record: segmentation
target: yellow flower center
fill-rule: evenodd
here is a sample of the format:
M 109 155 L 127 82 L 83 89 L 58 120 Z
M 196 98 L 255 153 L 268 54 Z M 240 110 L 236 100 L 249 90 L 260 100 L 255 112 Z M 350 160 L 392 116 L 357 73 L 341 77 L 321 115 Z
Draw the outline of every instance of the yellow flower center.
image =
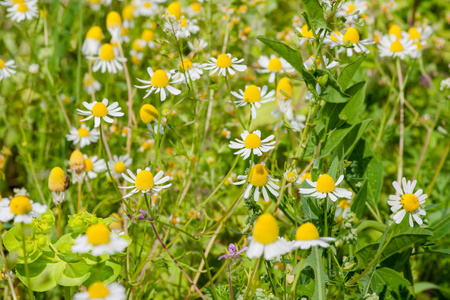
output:
M 92 299 L 100 299 L 104 298 L 109 295 L 109 291 L 105 285 L 101 282 L 96 282 L 92 284 L 91 284 L 88 289 L 89 297 Z
M 296 234 L 296 240 L 305 241 L 315 240 L 319 239 L 319 233 L 315 225 L 310 222 L 306 222 L 297 229 Z
M 127 5 L 127 7 L 126 5 L 122 11 L 122 15 L 124 19 L 131 20 L 134 18 L 133 13 L 133 9 L 131 5 Z
M 181 69 L 186 70 L 184 71 L 191 69 L 193 67 L 193 63 L 188 59 L 183 59 L 181 63 L 180 61 L 180 65 L 179 65 Z
M 114 166 L 114 171 L 117 173 L 124 173 L 126 169 L 126 167 L 124 163 L 125 162 L 118 161 L 120 162 L 117 162 Z
M 11 212 L 16 215 L 22 215 L 27 214 L 32 211 L 31 203 L 29 198 L 25 196 L 16 196 L 11 200 L 10 205 Z
M 340 205 L 338 206 L 342 209 L 346 209 L 350 208 L 350 204 L 348 200 L 341 200 L 338 205 Z
M 199 4 L 195 2 L 191 4 L 192 11 L 196 12 L 200 12 L 201 11 L 201 7 L 200 4 Z
M 259 102 L 261 99 L 261 95 L 260 91 L 257 86 L 253 85 L 251 85 L 247 87 L 244 92 L 244 101 L 250 103 Z
M 253 166 L 250 172 L 249 177 L 249 182 L 254 186 L 265 186 L 268 180 L 268 172 L 265 166 L 261 164 L 255 164 L 257 165 Z
M 94 39 L 100 42 L 102 40 L 102 36 L 103 34 L 102 29 L 98 26 L 92 26 L 89 30 L 86 36 L 86 38 Z
M 110 242 L 110 231 L 109 229 L 106 225 L 98 223 L 93 225 L 92 225 L 87 229 L 86 234 L 88 238 L 88 242 L 94 246 L 98 245 L 107 244 Z
M 396 39 L 400 39 L 401 37 L 402 30 L 401 29 L 399 26 L 394 24 L 395 25 L 392 25 L 389 29 L 388 34 L 391 35 L 393 34 L 394 35 L 398 38 Z
M 297 174 L 294 172 L 292 171 L 286 174 L 286 179 L 287 181 L 293 183 L 291 182 L 295 182 L 297 178 Z
M 335 189 L 335 182 L 332 178 L 332 177 L 327 174 L 324 174 L 318 179 L 317 184 L 317 191 L 323 193 L 329 193 L 334 191 Z
M 150 104 L 146 104 L 142 106 L 140 110 L 140 117 L 144 124 L 147 124 L 154 121 L 158 119 L 158 112 L 156 108 L 152 105 Z
M 355 5 L 351 3 L 351 5 L 350 3 L 347 7 L 347 9 L 346 13 L 348 14 L 352 13 L 355 9 Z
M 83 155 L 79 150 L 76 150 L 72 152 L 69 162 L 71 170 L 79 173 L 85 171 L 86 165 L 85 166 L 85 161 Z
M 416 42 L 412 45 L 416 45 L 417 49 L 418 50 L 422 50 L 423 47 L 421 43 L 420 42 L 420 41 Z
M 12 0 L 12 4 L 20 4 L 25 2 L 25 0 Z
M 167 11 L 168 14 L 173 16 L 178 20 L 180 19 L 181 15 L 181 3 L 178 1 L 174 1 L 168 6 Z
M 332 35 L 331 36 L 331 40 L 335 42 L 338 42 L 338 38 L 337 40 L 336 36 L 341 36 L 341 33 L 338 31 L 334 31 Z
M 253 133 L 249 133 L 244 142 L 246 148 L 251 149 L 257 148 L 261 146 L 261 139 L 255 134 Z
M 416 211 L 419 207 L 419 199 L 414 194 L 408 193 L 406 194 L 404 194 L 401 198 L 401 204 L 402 204 L 405 211 L 410 212 L 410 213 Z
M 51 191 L 64 191 L 65 189 L 65 175 L 63 169 L 59 167 L 56 167 L 51 170 L 49 177 L 48 186 Z
M 1 69 L 5 68 L 5 64 L 3 60 L 1 58 L 0 61 L 0 69 Z
M 399 52 L 403 50 L 403 47 L 400 41 L 397 40 L 395 41 L 391 44 L 390 49 L 393 52 Z
M 100 58 L 105 61 L 110 61 L 114 59 L 115 57 L 113 46 L 111 44 L 105 43 L 106 44 L 102 45 L 100 52 Z
M 282 67 L 280 59 L 277 57 L 273 57 L 275 58 L 270 59 L 268 67 L 269 71 L 271 72 L 275 71 L 276 72 L 280 72 L 282 69 Z
M 78 132 L 78 136 L 81 137 L 88 137 L 89 135 L 89 131 L 87 129 L 83 128 L 79 128 Z
M 232 64 L 231 58 L 226 54 L 222 53 L 224 54 L 220 54 L 217 59 L 216 65 L 221 68 L 227 68 L 231 66 Z
M 257 219 L 254 224 L 253 231 L 253 236 L 254 240 L 260 243 L 265 245 L 270 244 L 276 241 L 278 237 L 279 233 L 279 229 L 276 220 L 272 215 L 268 214 L 261 214 Z
M 351 27 L 349 27 L 346 31 L 346 32 L 343 37 L 343 41 L 345 42 L 348 41 L 352 44 L 358 43 L 360 39 L 359 34 L 357 30 Z
M 289 78 L 285 77 L 278 82 L 277 87 L 277 98 L 282 100 L 286 100 L 292 98 L 293 96 L 293 87 L 291 82 Z
M 107 23 L 107 28 L 111 28 L 118 27 L 122 26 L 122 20 L 120 14 L 114 11 L 111 11 L 107 16 L 106 25 Z
M 92 171 L 93 169 L 93 164 L 90 158 L 86 158 L 85 160 L 86 168 L 86 172 Z
M 414 27 L 413 27 L 409 29 L 408 32 L 410 39 L 414 40 L 416 39 L 420 39 L 421 35 L 418 30 Z
M 185 27 L 186 27 L 187 23 L 187 19 L 185 18 L 183 18 L 180 23 L 180 26 Z
M 313 36 L 312 29 L 308 30 L 308 28 L 307 24 L 306 24 L 301 27 L 301 33 L 303 37 L 308 38 L 312 38 Z
M 151 7 L 151 3 L 149 2 L 145 2 L 143 6 L 146 8 L 150 8 Z
M 162 70 L 156 70 L 151 78 L 151 83 L 154 87 L 159 88 L 163 88 L 169 85 L 169 80 L 166 72 Z
M 136 186 L 136 188 L 142 191 L 145 191 L 153 187 L 154 185 L 154 179 L 152 173 L 146 170 L 142 170 L 139 174 L 137 174 L 135 182 Z
M 108 111 L 106 105 L 101 102 L 97 102 L 93 107 L 92 110 L 92 114 L 96 117 L 103 117 L 107 115 Z
M 142 34 L 141 37 L 143 40 L 147 41 L 147 42 L 155 40 L 154 39 L 154 33 L 151 31 L 147 29 L 145 29 Z
M 18 11 L 24 13 L 28 11 L 28 8 L 26 4 L 25 3 L 21 3 L 20 5 L 19 3 L 18 10 Z
M 306 173 L 302 176 L 302 182 L 306 180 L 307 179 L 312 180 L 311 174 L 308 172 Z

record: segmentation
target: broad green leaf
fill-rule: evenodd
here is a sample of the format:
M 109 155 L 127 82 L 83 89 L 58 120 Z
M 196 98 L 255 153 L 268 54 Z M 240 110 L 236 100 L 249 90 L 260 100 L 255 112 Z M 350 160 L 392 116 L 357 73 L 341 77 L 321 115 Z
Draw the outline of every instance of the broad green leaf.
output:
M 378 295 L 382 294 L 386 296 L 382 299 L 415 299 L 409 292 L 406 287 L 412 284 L 396 271 L 389 268 L 380 268 L 374 271 L 374 275 L 371 282 L 371 289 Z M 402 298 L 396 298 L 400 296 Z
M 430 224 L 431 229 L 433 233 L 433 236 L 429 238 L 432 240 L 437 240 L 442 238 L 446 236 L 450 231 L 450 214 L 446 214 L 443 218 L 434 223 Z
M 366 180 L 358 192 L 356 196 L 352 202 L 351 209 L 352 213 L 353 211 L 359 220 L 362 216 L 367 198 L 367 186 L 368 184 Z
M 358 70 L 361 64 L 364 60 L 366 56 L 359 56 L 357 59 L 345 67 L 342 71 L 338 79 L 338 81 L 341 87 L 345 89 L 349 86 L 355 74 Z
M 3 243 L 5 247 L 10 253 L 14 253 L 18 255 L 17 260 L 18 263 L 24 263 L 24 253 L 22 243 L 23 236 L 22 229 L 15 227 L 13 227 L 5 233 L 3 239 Z M 38 259 L 42 252 L 38 247 L 38 239 L 30 239 L 27 243 L 27 262 L 29 263 L 33 262 Z M 48 245 L 49 238 L 46 236 L 42 236 L 42 237 Z M 46 247 L 42 247 L 42 249 Z
M 429 282 L 419 282 L 414 284 L 414 293 L 417 294 L 418 294 L 431 289 L 439 289 L 441 288 L 437 285 L 433 283 Z
M 318 0 L 301 0 L 304 5 L 306 11 L 309 18 L 309 20 L 314 27 L 322 28 L 326 28 L 326 23 L 324 19 L 324 15 L 322 6 L 319 4 Z M 316 28 L 312 28 L 313 31 Z
M 80 285 L 91 275 L 91 271 L 93 267 L 89 265 L 82 259 L 77 262 L 71 263 L 63 262 L 59 268 L 57 276 L 57 284 L 64 286 L 73 286 Z
M 61 268 L 61 264 L 64 264 L 64 262 L 59 262 L 52 259 L 53 252 L 43 252 L 47 255 L 43 255 L 38 259 L 28 265 L 29 269 L 29 273 L 31 288 L 34 291 L 43 292 L 54 288 L 57 284 L 55 275 L 57 268 Z M 26 276 L 25 265 L 23 264 L 18 264 L 16 267 L 16 274 L 18 278 L 22 281 L 22 283 L 28 286 L 28 281 Z
M 92 268 L 91 273 L 88 279 L 82 283 L 87 287 L 91 285 L 94 282 L 100 280 L 104 282 L 105 284 L 109 284 L 113 282 L 117 278 L 120 273 L 122 269 L 122 265 L 111 260 L 107 260 L 96 265 Z

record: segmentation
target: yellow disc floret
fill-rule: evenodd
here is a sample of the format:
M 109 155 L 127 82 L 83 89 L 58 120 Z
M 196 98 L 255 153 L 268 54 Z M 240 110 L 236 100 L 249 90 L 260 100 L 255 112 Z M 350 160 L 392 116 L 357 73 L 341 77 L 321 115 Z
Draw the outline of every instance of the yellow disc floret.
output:
M 125 162 L 120 161 L 118 162 L 114 165 L 114 171 L 117 173 L 124 173 L 126 169 L 126 167 L 124 163 Z
M 288 172 L 285 177 L 287 178 L 285 179 L 289 182 L 291 182 L 291 183 L 296 181 L 297 179 L 297 174 L 293 171 L 289 172 Z
M 124 7 L 122 11 L 122 15 L 123 19 L 130 20 L 132 20 L 134 18 L 133 11 L 133 7 L 130 5 L 128 5 Z
M 92 299 L 102 299 L 108 296 L 109 295 L 109 291 L 107 287 L 101 282 L 95 282 L 91 284 L 88 289 L 89 297 Z
M 5 68 L 5 64 L 3 60 L 1 58 L 0 61 L 0 69 L 1 69 Z
M 153 187 L 154 185 L 154 178 L 151 172 L 146 170 L 142 170 L 136 177 L 135 184 L 136 188 L 142 191 L 145 191 Z
M 65 179 L 66 177 L 63 169 L 59 167 L 56 167 L 51 170 L 49 177 L 48 186 L 51 191 L 55 191 L 59 192 L 61 191 L 65 191 Z
M 276 96 L 277 94 L 277 99 L 283 100 L 287 100 L 292 98 L 293 96 L 293 87 L 291 82 L 289 78 L 285 77 L 278 82 L 277 87 Z
M 306 38 L 312 38 L 313 36 L 312 29 L 308 30 L 308 25 L 306 24 L 301 27 L 301 35 Z
M 110 61 L 114 59 L 115 58 L 114 49 L 112 45 L 108 43 L 104 43 L 106 44 L 103 44 L 100 50 L 100 59 L 106 61 Z
M 401 28 L 397 25 L 393 24 L 395 25 L 390 26 L 388 33 L 390 35 L 394 35 L 399 39 L 401 38 L 402 32 Z
M 354 28 L 350 27 L 346 30 L 346 32 L 343 37 L 343 41 L 345 42 L 349 41 L 351 45 L 352 44 L 358 43 L 360 39 L 358 31 Z
M 261 146 L 261 139 L 256 135 L 257 134 L 252 133 L 248 134 L 244 142 L 246 148 L 251 149 L 257 148 Z
M 391 51 L 396 53 L 399 52 L 403 51 L 403 46 L 400 41 L 397 40 L 395 41 L 391 44 L 390 49 Z
M 334 191 L 335 189 L 335 182 L 332 178 L 332 177 L 327 174 L 322 174 L 324 175 L 321 175 L 317 182 L 317 191 L 323 193 L 329 193 Z
M 96 117 L 104 117 L 107 115 L 108 111 L 106 105 L 101 102 L 96 102 L 98 103 L 95 103 L 92 109 L 92 114 Z
M 275 218 L 271 215 L 266 213 L 261 215 L 257 218 L 254 224 L 253 231 L 253 236 L 254 240 L 260 243 L 265 245 L 270 244 L 276 241 L 278 237 L 279 233 L 279 229 Z
M 418 30 L 414 27 L 413 27 L 408 30 L 409 38 L 412 40 L 420 39 L 421 35 Z
M 166 72 L 162 70 L 156 70 L 151 78 L 151 83 L 154 87 L 159 88 L 163 88 L 169 85 L 169 80 Z
M 315 225 L 310 222 L 306 222 L 297 229 L 296 234 L 296 240 L 305 241 L 315 240 L 319 239 L 319 233 Z
M 280 59 L 277 57 L 273 57 L 275 58 L 270 59 L 269 63 L 268 68 L 270 72 L 280 72 L 282 69 L 282 65 Z
M 244 101 L 250 103 L 259 102 L 261 99 L 261 95 L 260 91 L 257 86 L 253 85 L 250 85 L 245 89 L 244 94 Z
M 86 36 L 86 38 L 94 39 L 100 42 L 102 39 L 103 34 L 102 29 L 98 26 L 92 26 L 89 30 Z
M 86 172 L 89 172 L 93 170 L 93 164 L 90 158 L 86 158 L 85 160 L 86 168 Z
M 99 245 L 108 244 L 110 241 L 110 231 L 109 229 L 106 225 L 98 223 L 93 225 L 92 225 L 87 229 L 86 234 L 88 238 L 88 242 L 93 245 L 95 246 Z
M 191 69 L 193 67 L 193 63 L 188 59 L 187 60 L 186 58 L 181 61 L 179 66 L 181 66 L 179 67 L 185 71 Z
M 142 106 L 139 113 L 140 113 L 140 117 L 144 124 L 147 124 L 157 120 L 158 118 L 158 112 L 156 108 L 152 105 L 150 104 L 146 104 Z
M 107 28 L 113 28 L 122 26 L 122 20 L 120 14 L 114 11 L 111 11 L 107 16 L 106 25 L 107 23 Z
M 142 39 L 148 42 L 154 40 L 154 32 L 151 31 L 147 29 L 146 29 L 142 32 L 141 37 Z
M 350 204 L 348 200 L 341 200 L 338 205 L 340 205 L 338 206 L 342 209 L 346 209 L 350 208 Z
M 250 172 L 249 177 L 249 183 L 253 185 L 254 186 L 265 186 L 268 181 L 268 172 L 265 166 L 261 164 L 255 164 L 257 165 L 253 166 Z
M 20 3 L 17 9 L 18 11 L 24 13 L 28 11 L 28 7 L 25 3 L 21 3 L 21 5 Z
M 348 14 L 352 13 L 355 9 L 355 5 L 352 3 L 347 6 L 347 10 L 346 13 Z
M 178 1 L 174 1 L 168 6 L 167 10 L 167 14 L 170 15 L 174 16 L 177 20 L 179 20 L 181 16 L 181 3 Z
M 402 204 L 405 211 L 410 213 L 416 211 L 419 207 L 419 202 L 418 197 L 413 194 L 409 193 L 405 193 L 401 198 L 401 204 Z
M 32 211 L 31 203 L 30 199 L 28 197 L 24 196 L 17 196 L 11 199 L 10 206 L 11 212 L 16 215 L 22 215 L 27 214 Z
M 82 153 L 78 150 L 76 150 L 72 152 L 72 153 L 69 160 L 70 169 L 75 172 L 78 173 L 84 172 L 86 168 L 85 161 L 85 160 Z
M 81 137 L 88 137 L 89 135 L 89 130 L 88 130 L 85 128 L 79 128 L 78 131 L 78 136 Z
M 231 66 L 232 64 L 231 58 L 226 54 L 222 53 L 224 54 L 220 54 L 217 59 L 216 65 L 221 68 L 227 68 Z
M 302 182 L 306 180 L 307 179 L 312 180 L 311 174 L 308 172 L 307 172 L 303 174 L 302 178 Z

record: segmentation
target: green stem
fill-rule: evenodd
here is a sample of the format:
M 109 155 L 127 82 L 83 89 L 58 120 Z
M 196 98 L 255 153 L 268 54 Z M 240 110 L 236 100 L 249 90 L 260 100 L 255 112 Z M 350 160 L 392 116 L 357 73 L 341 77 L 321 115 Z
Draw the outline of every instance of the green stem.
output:
M 304 262 L 304 257 L 302 256 L 300 261 L 298 265 L 299 265 L 299 268 L 296 275 L 295 276 L 294 282 L 292 287 L 291 290 L 292 295 L 291 299 L 295 300 L 296 298 L 296 287 L 298 283 L 299 278 L 301 274 L 302 269 Z
M 28 258 L 28 254 L 26 248 L 26 243 L 25 226 L 22 222 L 21 224 L 22 234 L 22 243 L 24 258 L 25 273 L 27 281 L 28 292 L 30 297 L 30 299 L 34 299 L 33 290 L 32 292 L 31 283 L 29 272 Z
M 239 122 L 243 129 L 247 129 L 246 128 L 241 118 L 240 117 L 239 112 L 233 100 L 233 96 L 232 96 L 228 81 L 228 77 L 226 76 L 225 75 L 225 80 L 227 88 L 228 91 L 230 96 L 230 100 L 233 106 L 235 113 L 236 116 Z

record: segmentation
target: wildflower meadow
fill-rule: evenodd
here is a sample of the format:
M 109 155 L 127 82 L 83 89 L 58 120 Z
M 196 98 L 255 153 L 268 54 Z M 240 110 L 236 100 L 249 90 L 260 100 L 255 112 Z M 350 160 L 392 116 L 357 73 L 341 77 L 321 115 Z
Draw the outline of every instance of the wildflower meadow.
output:
M 436 0 L 0 0 L 0 226 L 0 297 L 6 300 L 57 299 L 92 300 L 159 299 L 346 299 L 450 299 L 450 1 Z

